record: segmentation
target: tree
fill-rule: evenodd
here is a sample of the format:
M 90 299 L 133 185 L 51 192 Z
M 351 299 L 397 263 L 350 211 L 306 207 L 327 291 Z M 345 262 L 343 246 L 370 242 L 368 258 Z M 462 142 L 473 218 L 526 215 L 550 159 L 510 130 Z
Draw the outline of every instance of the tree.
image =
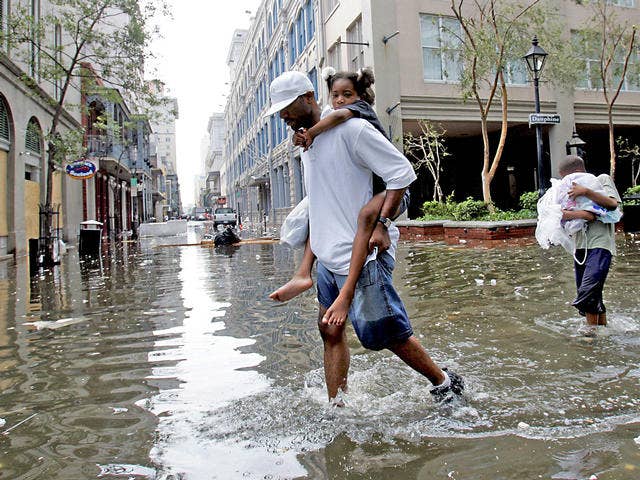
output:
M 551 5 L 540 5 L 542 0 L 531 0 L 520 2 L 501 0 L 473 1 L 451 0 L 451 8 L 460 25 L 460 30 L 450 32 L 458 41 L 451 44 L 449 55 L 459 58 L 462 67 L 459 72 L 461 93 L 465 101 L 471 99 L 477 103 L 480 117 L 483 146 L 483 164 L 481 174 L 483 199 L 491 211 L 494 207 L 491 195 L 491 184 L 497 170 L 504 149 L 508 128 L 508 92 L 507 85 L 517 78 L 523 78 L 525 68 L 521 57 L 527 49 L 534 32 L 542 39 L 553 39 L 554 45 L 559 37 L 561 29 L 556 15 L 551 15 Z M 489 137 L 489 118 L 491 110 L 496 100 L 500 102 L 501 111 L 499 140 L 492 153 Z
M 38 88 L 38 81 L 54 85 L 58 97 L 50 99 L 54 111 L 46 138 L 48 146 L 44 212 L 46 220 L 40 236 L 46 240 L 43 249 L 46 265 L 52 265 L 52 180 L 56 167 L 81 148 L 76 139 L 83 137 L 76 132 L 68 134 L 61 132 L 60 122 L 65 110 L 78 109 L 83 105 L 73 105 L 67 100 L 69 91 L 74 88 L 79 88 L 80 79 L 87 73 L 83 65 L 90 64 L 107 85 L 121 89 L 134 98 L 146 97 L 148 92 L 143 81 L 143 68 L 145 60 L 150 56 L 148 45 L 152 34 L 149 30 L 150 21 L 159 11 L 166 12 L 164 5 L 148 2 L 143 5 L 137 0 L 49 0 L 50 11 L 43 15 L 33 13 L 30 7 L 22 1 L 18 1 L 3 39 L 16 50 L 16 54 L 29 68 L 23 79 L 35 92 Z M 55 34 L 51 35 L 51 29 L 55 29 Z
M 619 156 L 620 160 L 627 160 L 630 162 L 631 170 L 631 176 L 632 186 L 637 186 L 640 175 L 640 146 L 631 142 L 628 138 L 623 137 L 619 137 L 615 140 L 618 148 Z
M 614 105 L 618 99 L 621 91 L 630 87 L 636 89 L 640 88 L 640 63 L 637 56 L 638 27 L 628 18 L 620 18 L 610 0 L 590 0 L 588 6 L 591 10 L 592 14 L 585 27 L 574 35 L 574 46 L 576 50 L 576 55 L 581 59 L 582 65 L 581 71 L 586 73 L 583 86 L 588 88 L 601 89 L 607 108 L 609 136 L 610 164 L 610 176 L 615 179 L 616 167 L 616 146 L 614 130 L 613 111 Z M 635 54 L 635 61 L 632 60 Z
M 410 158 L 416 171 L 425 165 L 432 177 L 434 182 L 433 193 L 433 201 L 442 202 L 444 198 L 440 183 L 440 177 L 442 170 L 442 161 L 450 155 L 447 151 L 444 142 L 444 138 L 446 131 L 439 129 L 432 123 L 424 119 L 417 121 L 421 134 L 416 137 L 411 132 L 405 133 L 403 141 L 405 154 Z

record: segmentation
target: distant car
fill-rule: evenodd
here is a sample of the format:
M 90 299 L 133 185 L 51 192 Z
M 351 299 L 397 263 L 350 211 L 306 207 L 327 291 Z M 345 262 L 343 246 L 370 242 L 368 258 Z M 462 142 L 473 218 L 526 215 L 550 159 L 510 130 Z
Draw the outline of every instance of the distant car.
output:
M 205 215 L 203 214 L 199 214 L 198 216 L 197 214 L 196 220 L 199 221 L 205 221 L 206 219 Z
M 215 209 L 213 216 L 213 220 L 214 228 L 218 228 L 218 225 L 223 225 L 235 227 L 237 223 L 237 215 L 235 211 L 231 208 L 227 207 L 221 207 Z

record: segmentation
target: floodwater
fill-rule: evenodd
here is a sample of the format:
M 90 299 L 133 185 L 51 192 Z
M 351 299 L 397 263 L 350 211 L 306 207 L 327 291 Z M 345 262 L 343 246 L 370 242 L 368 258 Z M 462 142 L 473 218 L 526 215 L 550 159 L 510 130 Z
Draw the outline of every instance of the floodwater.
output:
M 426 382 L 387 352 L 369 352 L 360 347 L 349 326 L 352 361 L 345 409 L 329 407 L 324 390 L 321 345 L 315 324 L 317 305 L 312 290 L 280 307 L 267 300 L 267 294 L 291 276 L 297 255 L 281 245 L 247 245 L 223 250 L 190 246 L 159 247 L 152 242 L 123 244 L 95 263 L 81 263 L 72 249 L 55 272 L 30 279 L 25 265 L 0 264 L 0 476 L 4 479 L 359 479 L 640 479 L 640 307 L 639 302 L 640 237 L 619 236 L 619 253 L 605 290 L 610 326 L 593 340 L 576 333 L 582 321 L 569 304 L 574 294 L 571 261 L 561 250 L 541 251 L 536 245 L 485 249 L 408 242 L 400 246 L 394 279 L 407 305 L 416 333 L 436 360 L 464 375 L 468 386 L 464 401 L 441 407 L 432 403 Z

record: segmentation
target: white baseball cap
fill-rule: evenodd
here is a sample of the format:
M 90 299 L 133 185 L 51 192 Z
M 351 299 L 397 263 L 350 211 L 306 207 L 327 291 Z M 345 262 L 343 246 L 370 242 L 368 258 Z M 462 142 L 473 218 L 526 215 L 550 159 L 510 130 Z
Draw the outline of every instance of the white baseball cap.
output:
M 271 107 L 264 116 L 268 116 L 278 112 L 289 105 L 300 96 L 308 92 L 314 92 L 313 85 L 306 75 L 297 71 L 288 71 L 283 73 L 272 81 L 270 85 L 270 91 Z

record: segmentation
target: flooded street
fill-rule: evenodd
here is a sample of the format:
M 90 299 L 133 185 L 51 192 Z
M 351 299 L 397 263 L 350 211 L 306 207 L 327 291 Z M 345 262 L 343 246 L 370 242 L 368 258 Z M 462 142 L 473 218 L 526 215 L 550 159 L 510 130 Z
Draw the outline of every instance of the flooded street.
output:
M 219 249 L 190 246 L 161 247 L 150 241 L 122 244 L 97 263 L 80 263 L 75 249 L 69 252 L 56 272 L 30 280 L 26 264 L 0 264 L 0 419 L 0 478 L 39 479 L 143 478 L 156 479 L 476 479 L 633 479 L 640 478 L 640 308 L 639 301 L 640 238 L 619 235 L 619 251 L 605 289 L 610 326 L 594 340 L 576 333 L 583 321 L 570 304 L 575 292 L 571 261 L 562 250 L 541 251 L 537 246 L 480 249 L 408 242 L 400 245 L 394 278 L 410 314 L 416 334 L 438 362 L 466 376 L 466 401 L 446 406 L 433 404 L 427 382 L 387 352 L 364 351 L 348 327 L 352 356 L 350 387 L 345 409 L 328 407 L 323 380 L 322 347 L 315 323 L 317 304 L 312 290 L 282 306 L 272 303 L 266 295 L 290 277 L 300 254 L 280 245 L 249 245 Z

